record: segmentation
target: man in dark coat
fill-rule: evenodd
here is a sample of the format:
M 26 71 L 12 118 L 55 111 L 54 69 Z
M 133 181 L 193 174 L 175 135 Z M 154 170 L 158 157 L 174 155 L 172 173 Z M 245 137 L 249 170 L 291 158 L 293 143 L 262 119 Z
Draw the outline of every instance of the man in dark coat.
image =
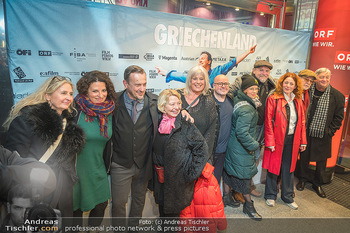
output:
M 141 67 L 134 65 L 129 67 L 125 70 L 123 83 L 125 87 L 124 91 L 117 93 L 117 104 L 114 111 L 113 128 L 113 134 L 112 138 L 113 144 L 113 153 L 110 174 L 111 172 L 112 210 L 112 217 L 126 217 L 126 206 L 130 189 L 132 198 L 129 217 L 141 217 L 145 201 L 145 197 L 148 183 L 152 175 L 152 162 L 150 154 L 152 146 L 158 125 L 157 96 L 146 92 L 146 73 Z M 113 219 L 113 225 L 125 224 L 124 220 Z
M 312 187 L 320 197 L 325 198 L 326 195 L 321 186 L 324 182 L 324 177 L 326 169 L 327 158 L 331 158 L 331 150 L 332 138 L 337 130 L 341 127 L 344 115 L 344 111 L 345 99 L 344 95 L 330 85 L 331 71 L 326 68 L 320 68 L 315 71 L 317 78 L 316 82 L 311 87 L 309 91 L 310 101 L 307 120 L 306 119 L 307 131 L 307 148 L 300 156 L 300 181 L 296 186 L 297 190 L 301 191 L 304 189 L 305 183 L 309 178 L 307 173 L 308 171 L 309 162 L 312 161 L 316 162 L 316 170 L 313 179 L 308 181 L 313 183 Z

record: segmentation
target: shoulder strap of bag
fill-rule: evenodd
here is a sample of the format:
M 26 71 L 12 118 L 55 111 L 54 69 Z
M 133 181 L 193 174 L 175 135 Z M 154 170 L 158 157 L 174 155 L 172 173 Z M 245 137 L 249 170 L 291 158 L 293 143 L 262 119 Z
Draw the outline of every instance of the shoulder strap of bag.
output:
M 188 107 L 187 106 L 185 110 L 188 111 L 192 106 L 199 98 L 201 95 L 199 95 Z
M 62 124 L 63 122 L 63 129 L 62 134 L 60 134 L 55 142 L 49 147 L 45 153 L 41 158 L 39 161 L 43 163 L 46 163 L 47 161 L 51 156 L 57 147 L 61 140 L 66 126 L 67 121 L 66 118 L 64 118 Z
M 233 114 L 239 107 L 243 106 L 248 105 L 250 104 L 246 101 L 242 101 L 236 104 L 235 105 L 233 110 Z

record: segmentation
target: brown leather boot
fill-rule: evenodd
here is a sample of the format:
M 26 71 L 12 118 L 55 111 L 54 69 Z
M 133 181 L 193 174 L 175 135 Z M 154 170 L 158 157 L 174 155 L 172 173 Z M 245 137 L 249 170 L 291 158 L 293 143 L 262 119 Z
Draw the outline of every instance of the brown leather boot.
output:
M 245 200 L 242 193 L 237 192 L 233 190 L 232 189 L 233 196 L 235 200 L 243 204 L 245 203 Z

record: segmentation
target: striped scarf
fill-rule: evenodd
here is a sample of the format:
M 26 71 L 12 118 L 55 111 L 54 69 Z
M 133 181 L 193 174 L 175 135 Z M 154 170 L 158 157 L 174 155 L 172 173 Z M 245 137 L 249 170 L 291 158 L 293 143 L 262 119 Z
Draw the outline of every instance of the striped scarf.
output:
M 329 105 L 330 93 L 331 86 L 329 85 L 318 101 L 316 106 L 315 113 L 309 127 L 309 136 L 313 137 L 322 138 L 323 138 L 324 134 L 325 128 L 328 112 Z M 314 103 L 312 103 L 313 99 L 315 90 L 315 84 L 313 84 L 310 89 L 310 95 L 311 99 L 310 106 Z
M 85 121 L 88 122 L 92 122 L 94 121 L 93 117 L 98 117 L 99 121 L 100 131 L 100 135 L 102 135 L 107 138 L 109 138 L 107 130 L 108 121 L 108 117 L 113 111 L 115 107 L 113 100 L 106 99 L 103 103 L 92 103 L 90 99 L 87 96 L 78 94 L 75 98 L 75 101 L 77 105 L 78 110 L 80 110 L 85 113 Z

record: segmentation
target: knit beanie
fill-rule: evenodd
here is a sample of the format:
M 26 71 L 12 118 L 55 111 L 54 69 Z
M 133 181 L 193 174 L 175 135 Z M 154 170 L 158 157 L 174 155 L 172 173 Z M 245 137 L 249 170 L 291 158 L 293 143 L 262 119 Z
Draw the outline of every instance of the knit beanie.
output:
M 250 87 L 256 85 L 254 86 L 258 86 L 258 83 L 256 79 L 252 76 L 248 74 L 244 74 L 242 77 L 242 79 L 241 90 L 243 91 Z

